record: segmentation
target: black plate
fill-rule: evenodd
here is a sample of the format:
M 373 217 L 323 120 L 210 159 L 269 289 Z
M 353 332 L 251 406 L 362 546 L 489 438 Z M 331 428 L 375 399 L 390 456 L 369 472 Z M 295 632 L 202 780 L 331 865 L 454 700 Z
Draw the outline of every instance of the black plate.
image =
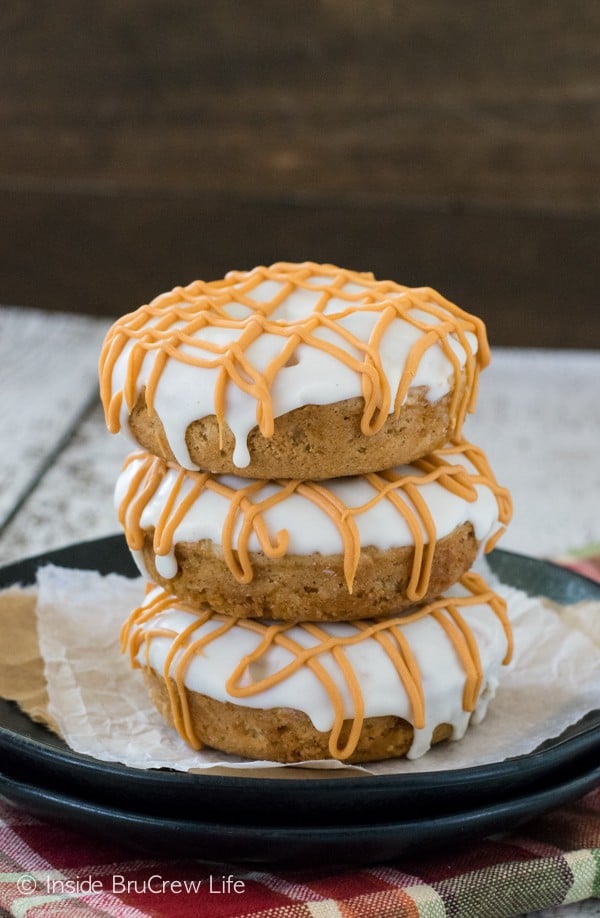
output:
M 241 825 L 182 818 L 176 819 L 112 808 L 17 780 L 0 773 L 0 796 L 31 811 L 38 817 L 64 823 L 89 835 L 89 829 L 120 846 L 128 846 L 152 856 L 193 858 L 211 866 L 227 864 L 253 868 L 324 869 L 330 871 L 356 865 L 382 863 L 403 854 L 415 855 L 452 842 L 453 850 L 461 843 L 514 827 L 519 823 L 580 797 L 600 783 L 600 766 L 595 755 L 576 772 L 553 787 L 445 816 L 354 825 L 346 825 L 343 820 L 332 826 L 266 826 L 250 822 Z
M 551 788 L 590 757 L 600 753 L 600 710 L 591 714 L 530 754 L 475 768 L 392 776 L 335 777 L 320 771 L 316 780 L 289 776 L 295 772 L 279 769 L 276 778 L 262 773 L 252 777 L 206 773 L 193 775 L 165 770 L 139 770 L 100 761 L 74 752 L 42 726 L 33 723 L 11 703 L 0 700 L 0 749 L 3 771 L 18 774 L 26 782 L 60 794 L 65 786 L 83 801 L 108 808 L 150 810 L 150 817 L 188 816 L 191 810 L 216 823 L 289 825 L 290 814 L 295 814 L 299 826 L 339 823 L 343 815 L 345 825 L 389 820 L 390 816 L 401 812 L 404 818 L 450 815 L 499 802 L 510 788 L 511 797 Z M 530 592 L 543 593 L 559 603 L 600 598 L 600 585 L 552 564 L 497 550 L 489 556 L 490 564 L 506 581 Z M 138 576 L 122 535 L 74 545 L 0 569 L 0 586 L 34 582 L 37 567 L 46 563 Z

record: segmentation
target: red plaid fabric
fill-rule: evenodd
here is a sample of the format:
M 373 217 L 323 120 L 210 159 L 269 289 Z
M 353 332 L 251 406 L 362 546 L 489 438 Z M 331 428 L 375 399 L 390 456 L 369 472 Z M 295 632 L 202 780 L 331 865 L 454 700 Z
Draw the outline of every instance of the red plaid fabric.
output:
M 596 581 L 600 582 L 600 554 L 587 557 L 579 557 L 568 555 L 560 559 L 560 563 L 564 566 L 580 574 Z
M 117 918 L 195 918 L 202 915 L 212 918 L 376 918 L 471 915 L 480 918 L 503 918 L 600 895 L 600 788 L 574 804 L 563 807 L 520 827 L 518 834 L 487 840 L 418 859 L 403 858 L 389 865 L 324 876 L 274 874 L 261 872 L 212 874 L 190 861 L 155 861 L 133 858 L 130 853 L 89 837 L 38 820 L 7 804 L 0 805 L 0 905 L 14 916 L 74 918 L 110 916 Z
M 502 918 L 600 896 L 600 787 L 582 799 L 521 825 L 516 833 L 413 859 L 405 857 L 390 865 L 322 876 L 259 872 L 212 874 L 192 861 L 149 860 L 132 857 L 131 852 L 94 839 L 93 826 L 85 836 L 55 824 L 42 822 L 0 800 L 0 906 L 6 914 L 36 918 L 81 918 L 107 916 L 118 918 L 197 918 L 382 918 L 468 915 L 480 918 Z M 600 556 L 585 559 L 585 573 L 600 579 Z M 582 564 L 571 559 L 570 564 L 581 570 Z

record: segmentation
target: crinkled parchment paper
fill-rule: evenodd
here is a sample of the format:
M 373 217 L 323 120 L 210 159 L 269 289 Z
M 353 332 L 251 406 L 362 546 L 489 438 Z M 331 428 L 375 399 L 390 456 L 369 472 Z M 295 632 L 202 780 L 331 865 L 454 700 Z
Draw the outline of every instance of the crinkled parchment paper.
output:
M 123 622 L 144 597 L 143 580 L 129 580 L 116 575 L 104 577 L 95 572 L 70 570 L 49 566 L 39 571 L 37 590 L 10 590 L 0 594 L 0 621 L 4 626 L 5 643 L 0 651 L 0 695 L 17 700 L 35 718 L 48 721 L 74 750 L 108 761 L 117 761 L 136 768 L 165 767 L 184 770 L 224 766 L 235 769 L 272 768 L 274 763 L 254 762 L 207 749 L 195 753 L 163 720 L 150 703 L 139 671 L 134 671 L 119 650 L 119 632 Z M 514 661 L 503 670 L 499 689 L 483 723 L 471 727 L 462 741 L 441 744 L 416 761 L 396 760 L 362 766 L 356 771 L 385 774 L 451 769 L 495 762 L 530 751 L 600 705 L 600 603 L 585 603 L 563 608 L 495 582 L 494 588 L 507 599 L 515 636 Z M 329 769 L 348 768 L 336 762 L 312 762 L 310 766 Z M 35 638 L 34 602 L 37 593 L 36 614 L 40 653 Z M 47 687 L 43 687 L 41 655 Z

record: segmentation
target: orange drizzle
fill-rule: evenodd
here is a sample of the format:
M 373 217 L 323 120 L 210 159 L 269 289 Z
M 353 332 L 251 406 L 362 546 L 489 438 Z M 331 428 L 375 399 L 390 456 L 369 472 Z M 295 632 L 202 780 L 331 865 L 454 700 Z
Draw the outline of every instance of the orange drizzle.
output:
M 329 751 L 332 757 L 342 760 L 349 758 L 356 748 L 364 722 L 364 700 L 359 679 L 345 653 L 346 648 L 374 637 L 386 652 L 408 697 L 414 729 L 423 729 L 426 724 L 425 700 L 420 670 L 401 626 L 429 615 L 441 626 L 455 650 L 465 673 L 462 707 L 468 713 L 475 709 L 483 678 L 481 662 L 476 640 L 460 610 L 473 605 L 487 604 L 501 621 L 506 636 L 507 648 L 503 663 L 509 663 L 512 653 L 512 634 L 504 600 L 491 590 L 479 575 L 469 571 L 460 582 L 470 595 L 440 599 L 398 618 L 351 622 L 354 633 L 346 636 L 333 635 L 316 624 L 270 624 L 253 620 L 235 619 L 207 610 L 199 614 L 162 590 L 145 605 L 135 610 L 123 627 L 121 635 L 122 652 L 128 651 L 133 667 L 141 666 L 138 658 L 141 648 L 145 667 L 149 668 L 150 645 L 155 638 L 166 637 L 173 640 L 163 667 L 163 676 L 167 685 L 174 723 L 181 736 L 194 748 L 202 748 L 192 724 L 185 684 L 186 673 L 192 658 L 202 656 L 206 647 L 234 628 L 243 628 L 257 634 L 260 639 L 255 649 L 235 665 L 225 684 L 225 689 L 232 697 L 240 699 L 256 696 L 289 678 L 303 666 L 307 666 L 324 687 L 332 706 L 334 721 L 329 740 Z M 342 695 L 335 681 L 318 659 L 327 653 L 331 654 L 342 675 L 352 701 L 351 729 L 344 746 L 340 746 L 340 738 L 346 717 Z M 290 661 L 277 671 L 255 681 L 241 681 L 251 675 L 251 664 L 263 660 L 273 646 L 281 647 L 290 652 Z M 179 633 L 167 627 L 151 626 L 152 619 L 163 611 L 176 607 L 193 615 L 194 621 Z M 289 634 L 295 628 L 300 628 L 314 639 L 312 646 L 304 647 Z M 195 639 L 193 634 L 210 620 L 218 624 L 215 629 Z
M 307 262 L 299 264 L 280 263 L 246 272 L 231 272 L 225 279 L 212 282 L 196 281 L 185 288 L 178 287 L 119 319 L 107 333 L 100 359 L 100 389 L 109 431 L 118 432 L 123 397 L 130 412 L 136 401 L 140 369 L 147 354 L 151 352 L 153 361 L 145 390 L 146 405 L 152 414 L 157 386 L 168 358 L 198 367 L 219 369 L 214 395 L 214 413 L 218 422 L 221 447 L 225 412 L 227 386 L 233 383 L 256 400 L 256 422 L 263 437 L 273 436 L 274 418 L 271 391 L 275 377 L 301 344 L 323 351 L 360 375 L 364 407 L 361 428 L 364 435 L 373 435 L 383 427 L 392 405 L 397 416 L 427 349 L 438 344 L 453 367 L 456 384 L 461 374 L 460 362 L 450 343 L 452 335 L 465 351 L 465 388 L 455 384 L 450 407 L 451 428 L 459 438 L 466 413 L 475 407 L 479 370 L 488 365 L 490 356 L 484 323 L 429 288 L 409 288 L 390 281 L 377 281 L 373 275 Z M 391 393 L 378 349 L 387 328 L 397 318 L 424 332 L 411 348 L 395 394 Z M 296 288 L 320 293 L 316 306 L 305 318 L 290 322 L 270 316 Z M 262 333 L 281 337 L 281 350 L 262 372 L 247 358 L 247 349 Z M 360 340 L 339 322 L 357 311 L 380 314 L 367 342 Z M 134 342 L 129 352 L 124 390 L 113 393 L 112 374 L 116 363 L 129 341 Z M 236 330 L 238 334 L 232 342 L 220 346 L 202 337 L 202 330 L 210 327 Z M 282 285 L 278 294 L 268 301 L 255 301 L 249 294 L 264 281 L 277 281 Z M 233 304 L 244 306 L 251 312 L 242 318 L 233 318 L 226 309 Z M 349 304 L 336 313 L 324 314 L 333 296 Z M 339 344 L 323 340 L 317 332 L 328 328 L 339 340 Z M 478 347 L 475 355 L 466 337 L 468 331 L 477 337 Z M 331 284 L 309 282 L 315 275 L 335 278 Z M 356 293 L 340 289 L 348 282 L 365 288 Z M 438 323 L 430 325 L 416 310 Z M 350 344 L 352 354 L 343 348 Z
M 253 531 L 263 553 L 270 558 L 282 557 L 288 549 L 288 530 L 270 534 L 263 513 L 296 492 L 313 503 L 334 522 L 340 534 L 343 550 L 345 582 L 351 594 L 361 551 L 360 537 L 356 518 L 383 500 L 389 501 L 404 519 L 413 537 L 414 551 L 407 597 L 417 603 L 428 591 L 436 542 L 435 524 L 420 490 L 423 485 L 435 482 L 457 496 L 470 502 L 477 500 L 476 485 L 486 485 L 496 497 L 500 522 L 506 525 L 511 518 L 512 507 L 509 491 L 499 486 L 481 449 L 464 441 L 448 446 L 413 463 L 417 473 L 401 475 L 391 470 L 364 476 L 376 492 L 369 501 L 357 507 L 347 507 L 324 483 L 295 480 L 277 481 L 279 491 L 261 500 L 261 493 L 270 481 L 250 481 L 236 490 L 206 472 L 181 471 L 178 466 L 144 452 L 133 453 L 127 458 L 125 466 L 134 461 L 141 463 L 119 507 L 119 517 L 131 549 L 140 550 L 144 542 L 144 531 L 140 523 L 143 511 L 156 492 L 170 467 L 179 472 L 156 525 L 153 540 L 154 552 L 160 556 L 172 551 L 174 533 L 195 501 L 207 490 L 220 495 L 231 503 L 222 532 L 223 557 L 232 574 L 240 583 L 248 583 L 254 578 L 248 542 Z M 474 468 L 474 473 L 462 465 L 446 462 L 446 456 L 462 454 Z M 184 482 L 192 485 L 184 498 L 179 498 Z M 484 547 L 491 550 L 498 536 L 493 536 Z M 236 541 L 235 533 L 240 515 L 243 521 Z

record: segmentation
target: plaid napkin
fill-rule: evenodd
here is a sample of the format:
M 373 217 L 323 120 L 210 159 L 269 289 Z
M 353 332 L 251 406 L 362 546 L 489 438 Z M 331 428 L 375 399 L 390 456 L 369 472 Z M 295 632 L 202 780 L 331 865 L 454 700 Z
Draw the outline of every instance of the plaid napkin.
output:
M 88 836 L 36 819 L 0 800 L 0 907 L 13 916 L 64 918 L 110 916 L 117 918 L 195 918 L 200 915 L 215 918 L 402 918 L 466 916 L 474 918 L 502 918 L 600 896 L 600 787 L 579 801 L 520 825 L 517 833 L 496 837 L 418 858 L 403 857 L 385 866 L 329 875 L 292 875 L 258 872 L 210 873 L 192 861 L 144 860 L 132 857 L 131 852 L 94 839 L 92 825 Z M 596 554 L 559 559 L 563 563 L 600 581 L 600 550 Z

